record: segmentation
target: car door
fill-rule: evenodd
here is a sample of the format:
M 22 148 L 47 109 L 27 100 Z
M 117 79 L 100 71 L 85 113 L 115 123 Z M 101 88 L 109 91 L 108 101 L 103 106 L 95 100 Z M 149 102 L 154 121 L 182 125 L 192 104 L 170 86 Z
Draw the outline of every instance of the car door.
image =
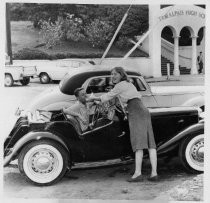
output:
M 125 142 L 125 133 L 123 132 L 122 123 L 118 120 L 116 121 L 106 121 L 104 125 L 103 125 L 97 130 L 87 134 L 83 136 L 83 141 L 85 145 L 85 157 L 86 161 L 97 161 L 110 159 L 114 159 L 118 158 L 122 156 L 126 153 L 124 146 Z M 127 137 L 129 137 L 128 134 Z
M 118 157 L 130 154 L 131 153 L 131 149 L 128 124 L 127 120 L 125 123 L 120 117 L 119 121 L 115 121 L 112 126 L 108 128 L 104 128 L 100 134 L 100 136 L 96 135 L 96 139 L 93 138 L 94 141 L 98 140 L 97 146 L 95 143 L 94 145 L 90 144 L 92 148 L 93 147 L 101 146 L 100 149 L 95 149 L 98 151 L 101 149 L 104 149 L 103 153 L 106 153 L 107 157 L 113 158 L 114 157 Z M 104 93 L 109 91 L 114 86 L 111 82 L 111 78 L 108 74 L 108 76 L 98 76 L 90 78 L 83 87 L 86 89 L 86 93 L 90 96 L 92 93 L 97 96 L 99 96 Z M 138 77 L 130 77 L 132 83 L 136 86 L 138 91 L 140 95 L 142 93 L 139 91 L 143 91 L 146 89 L 137 84 Z M 108 153 L 111 152 L 111 154 Z
M 69 70 L 69 67 L 63 66 L 55 66 L 57 67 L 53 70 L 52 74 L 53 76 L 53 80 L 61 80 Z
M 131 81 L 134 85 L 142 97 L 142 100 L 145 106 L 148 107 L 157 107 L 159 106 L 156 100 L 152 94 L 151 90 L 149 86 L 143 78 L 142 76 L 129 76 L 131 79 Z
M 173 106 L 173 99 L 172 94 L 168 91 L 169 87 L 167 86 L 154 86 L 151 88 L 155 99 L 157 102 L 159 107 L 168 107 Z

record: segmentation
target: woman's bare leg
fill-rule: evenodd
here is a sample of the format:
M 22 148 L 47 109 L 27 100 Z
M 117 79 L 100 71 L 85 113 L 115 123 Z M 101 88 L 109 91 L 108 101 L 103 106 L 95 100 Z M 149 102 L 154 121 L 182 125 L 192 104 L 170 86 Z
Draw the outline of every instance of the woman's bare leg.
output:
M 151 148 L 147 150 L 149 151 L 149 153 L 150 161 L 152 169 L 151 173 L 151 177 L 158 175 L 157 174 L 157 153 L 156 149 Z
M 137 150 L 135 153 L 135 171 L 132 177 L 132 178 L 136 178 L 137 176 L 141 175 L 142 166 L 143 156 L 143 150 Z

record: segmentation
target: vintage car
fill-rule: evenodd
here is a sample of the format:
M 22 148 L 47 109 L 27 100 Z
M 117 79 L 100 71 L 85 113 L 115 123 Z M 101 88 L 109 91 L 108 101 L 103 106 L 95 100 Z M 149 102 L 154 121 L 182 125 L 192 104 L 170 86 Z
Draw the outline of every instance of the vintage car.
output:
M 85 65 L 91 66 L 91 64 L 89 61 L 85 60 L 79 60 L 67 59 L 63 59 L 61 60 L 56 60 L 56 62 L 52 61 L 48 61 L 46 64 L 42 65 L 37 65 L 37 74 L 40 79 L 40 81 L 42 84 L 46 84 L 50 82 L 51 81 L 60 81 L 65 75 L 71 69 L 77 68 L 82 66 Z
M 61 109 L 63 107 L 67 107 L 73 104 L 76 99 L 74 93 L 75 88 L 83 86 L 89 96 L 92 92 L 97 96 L 98 96 L 108 91 L 112 86 L 110 71 L 109 67 L 95 65 L 90 67 L 88 66 L 84 66 L 76 69 L 72 69 L 68 72 L 60 83 L 58 87 L 50 88 L 45 91 L 32 100 L 26 109 L 26 110 L 32 111 L 38 109 L 46 110 L 48 111 Z M 127 69 L 128 76 L 136 87 L 139 92 L 142 96 L 142 100 L 145 106 L 150 107 L 161 107 L 184 106 L 195 106 L 199 107 L 204 110 L 204 94 L 203 90 L 196 86 L 192 87 L 168 87 L 161 88 L 157 89 L 151 88 L 140 73 L 136 71 Z
M 30 78 L 34 78 L 37 77 L 37 71 L 36 66 L 23 66 L 9 65 L 5 65 L 5 75 L 4 84 L 6 87 L 10 87 L 13 86 L 15 82 L 19 82 L 24 86 L 29 84 L 30 80 Z
M 5 52 L 5 68 L 4 73 L 5 71 L 4 85 L 7 87 L 12 87 L 15 82 L 19 82 L 24 86 L 29 84 L 30 80 L 30 78 L 34 78 L 37 77 L 37 71 L 36 66 L 29 66 L 15 65 L 10 63 L 10 58 Z
M 28 180 L 37 185 L 44 186 L 54 184 L 64 176 L 66 172 L 85 165 L 95 165 L 115 163 L 126 163 L 133 160 L 134 155 L 131 148 L 129 136 L 129 130 L 126 110 L 122 107 L 120 102 L 116 99 L 102 104 L 96 104 L 93 114 L 90 119 L 90 125 L 88 131 L 82 132 L 79 124 L 75 117 L 64 114 L 62 110 L 52 111 L 45 111 L 37 110 L 33 112 L 28 112 L 27 115 L 20 116 L 11 132 L 4 142 L 4 167 L 8 166 L 14 160 L 18 159 L 19 170 Z M 204 169 L 204 120 L 199 118 L 200 109 L 196 107 L 169 107 L 165 108 L 150 108 L 150 110 L 157 149 L 158 157 L 165 156 L 169 157 L 178 156 L 184 168 L 191 173 L 201 173 Z

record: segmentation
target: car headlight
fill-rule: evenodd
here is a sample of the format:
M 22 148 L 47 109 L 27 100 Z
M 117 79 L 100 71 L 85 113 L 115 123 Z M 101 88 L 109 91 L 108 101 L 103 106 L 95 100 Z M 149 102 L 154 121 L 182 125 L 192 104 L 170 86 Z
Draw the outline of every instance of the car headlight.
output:
M 204 113 L 201 108 L 198 107 L 198 115 L 200 119 L 204 119 Z
M 27 114 L 27 118 L 28 116 L 29 123 L 42 123 L 50 121 L 52 114 L 51 112 L 39 110 L 37 110 L 33 112 L 28 111 Z

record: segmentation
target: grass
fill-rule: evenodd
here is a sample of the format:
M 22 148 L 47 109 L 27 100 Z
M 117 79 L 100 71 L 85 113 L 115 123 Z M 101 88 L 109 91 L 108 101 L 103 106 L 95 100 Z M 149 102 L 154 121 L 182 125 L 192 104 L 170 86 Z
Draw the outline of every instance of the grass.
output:
M 12 49 L 13 53 L 15 53 L 24 48 L 33 48 L 39 44 L 43 42 L 38 30 L 33 28 L 33 26 L 31 22 L 29 21 L 12 21 L 11 24 L 11 33 Z
M 32 53 L 38 51 L 44 55 L 48 55 L 50 59 L 59 58 L 72 58 L 70 57 L 79 58 L 99 58 L 104 54 L 105 49 L 93 48 L 89 43 L 85 42 L 62 42 L 50 49 L 46 49 L 46 46 L 40 46 L 44 43 L 38 29 L 33 28 L 32 22 L 28 21 L 11 21 L 11 33 L 12 47 L 13 53 L 16 57 L 19 51 L 25 49 L 26 51 L 30 49 Z M 112 46 L 108 53 L 106 57 L 123 57 L 131 48 L 124 49 L 120 49 L 114 46 Z M 147 57 L 148 55 L 142 51 L 136 50 L 130 55 L 133 57 Z M 30 56 L 27 54 L 26 58 L 22 57 L 25 59 Z M 37 60 L 39 57 L 37 54 Z

